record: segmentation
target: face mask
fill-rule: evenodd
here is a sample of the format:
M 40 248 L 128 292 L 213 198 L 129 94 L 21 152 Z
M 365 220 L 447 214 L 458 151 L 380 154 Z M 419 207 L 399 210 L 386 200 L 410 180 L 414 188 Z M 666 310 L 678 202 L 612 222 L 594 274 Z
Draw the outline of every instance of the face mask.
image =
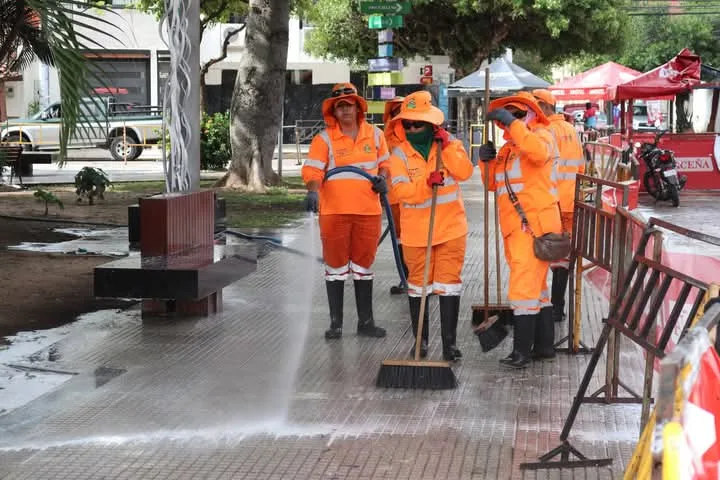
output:
M 533 110 L 528 110 L 527 114 L 523 120 L 526 125 L 530 125 L 529 124 L 532 120 L 536 118 L 536 114 L 535 113 Z

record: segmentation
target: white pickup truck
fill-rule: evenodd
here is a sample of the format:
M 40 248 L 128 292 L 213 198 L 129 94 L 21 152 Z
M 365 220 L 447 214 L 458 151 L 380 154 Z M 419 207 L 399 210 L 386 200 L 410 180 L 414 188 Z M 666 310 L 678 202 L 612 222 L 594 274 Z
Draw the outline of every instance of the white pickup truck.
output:
M 80 118 L 75 133 L 68 146 L 70 148 L 80 148 L 97 147 L 108 149 L 116 161 L 133 160 L 140 156 L 144 148 L 159 142 L 161 138 L 162 116 L 158 107 L 141 106 L 117 103 L 113 97 L 91 98 L 81 99 L 80 110 Z M 58 150 L 62 115 L 60 102 L 55 102 L 28 119 L 14 119 L 0 124 L 0 143 L 21 144 L 27 150 Z

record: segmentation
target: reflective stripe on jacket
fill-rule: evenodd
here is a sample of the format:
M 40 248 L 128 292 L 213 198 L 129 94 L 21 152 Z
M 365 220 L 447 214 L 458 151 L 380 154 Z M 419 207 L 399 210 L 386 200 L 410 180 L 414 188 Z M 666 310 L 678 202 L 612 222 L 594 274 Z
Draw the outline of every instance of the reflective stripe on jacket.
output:
M 384 127 L 384 133 L 388 148 L 389 151 L 392 152 L 394 148 L 402 142 L 395 133 L 393 127 L 393 123 L 391 119 L 384 119 L 385 122 Z M 391 205 L 399 204 L 399 199 L 395 193 L 393 189 L 390 189 L 388 195 L 388 200 Z
M 432 194 L 432 189 L 426 184 L 429 173 L 435 170 L 438 144 L 433 142 L 427 162 L 406 140 L 402 132 L 403 141 L 393 149 L 390 161 L 393 194 L 400 200 L 401 240 L 403 245 L 411 247 L 425 247 L 427 242 Z M 435 221 L 432 242 L 434 246 L 467 234 L 467 220 L 459 183 L 470 178 L 473 172 L 473 167 L 460 141 L 453 138 L 451 142 L 442 152 L 442 171 L 445 177 L 445 185 L 438 188 Z
M 549 116 L 550 124 L 549 129 L 553 135 L 558 147 L 559 153 L 559 159 L 557 167 L 557 180 L 561 212 L 572 212 L 574 209 L 574 201 L 576 178 L 576 174 L 581 174 L 585 172 L 585 162 L 582 145 L 573 126 L 565 120 L 563 114 Z
M 560 213 L 558 207 L 558 192 L 553 171 L 556 148 L 552 135 L 545 125 L 532 121 L 529 128 L 521 121 L 514 121 L 505 132 L 506 143 L 501 147 L 496 159 L 490 161 L 488 166 L 489 178 L 485 178 L 484 165 L 480 164 L 480 170 L 483 175 L 483 181 L 490 191 L 496 191 L 498 196 L 498 205 L 501 228 L 504 238 L 521 227 L 521 219 L 510 199 L 505 181 L 505 177 L 518 198 L 533 231 L 537 235 L 557 231 L 560 224 Z
M 378 194 L 372 191 L 372 184 L 366 179 L 358 174 L 350 172 L 339 173 L 323 181 L 326 172 L 340 166 L 354 166 L 362 169 L 373 175 L 377 175 L 380 168 L 388 166 L 389 154 L 383 132 L 363 120 L 360 124 L 356 140 L 343 134 L 339 126 L 333 124 L 314 137 L 306 160 L 302 168 L 302 177 L 306 184 L 312 181 L 322 182 L 319 193 L 320 204 L 319 208 L 320 214 L 344 214 L 381 215 L 381 207 Z

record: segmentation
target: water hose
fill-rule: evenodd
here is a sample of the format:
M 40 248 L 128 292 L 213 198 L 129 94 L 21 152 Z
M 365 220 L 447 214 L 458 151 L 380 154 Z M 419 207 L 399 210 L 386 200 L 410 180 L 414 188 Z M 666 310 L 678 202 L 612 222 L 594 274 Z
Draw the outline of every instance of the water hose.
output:
M 390 235 L 393 251 L 396 266 L 400 279 L 400 286 L 407 289 L 407 279 L 405 275 L 399 250 L 396 232 L 395 232 L 391 208 L 386 194 L 382 193 L 380 194 L 381 203 L 386 214 L 388 222 L 387 229 Z M 337 167 L 326 172 L 324 181 L 326 181 L 334 175 L 341 173 L 354 173 L 359 175 L 372 182 L 374 176 L 362 169 L 352 166 Z

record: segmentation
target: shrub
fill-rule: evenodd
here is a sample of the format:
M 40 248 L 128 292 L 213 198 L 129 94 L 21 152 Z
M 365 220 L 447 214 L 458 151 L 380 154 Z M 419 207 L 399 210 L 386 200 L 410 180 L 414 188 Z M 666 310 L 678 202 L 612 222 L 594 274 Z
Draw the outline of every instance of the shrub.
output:
M 94 205 L 94 196 L 104 200 L 104 193 L 111 183 L 105 172 L 101 168 L 85 167 L 75 176 L 75 181 L 76 193 L 78 196 L 77 203 L 82 202 L 82 197 L 86 196 L 90 205 Z
M 230 119 L 229 112 L 217 113 L 210 115 L 203 113 L 201 129 L 201 143 L 200 147 L 201 155 L 201 169 L 206 170 L 225 170 L 231 158 L 230 135 Z
M 44 214 L 46 217 L 48 214 L 48 209 L 50 204 L 56 204 L 60 209 L 64 209 L 64 205 L 62 201 L 58 198 L 51 192 L 45 190 L 39 189 L 34 192 L 34 197 L 36 197 L 38 201 L 44 202 L 45 209 Z

